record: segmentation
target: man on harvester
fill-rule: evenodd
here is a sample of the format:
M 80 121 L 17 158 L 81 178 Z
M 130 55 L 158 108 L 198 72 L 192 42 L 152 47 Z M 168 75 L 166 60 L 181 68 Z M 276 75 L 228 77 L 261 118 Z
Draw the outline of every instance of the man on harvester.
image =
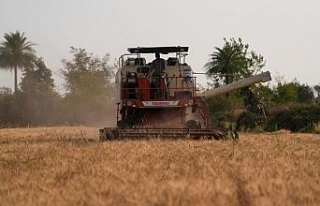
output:
M 152 68 L 154 69 L 153 76 L 153 83 L 154 91 L 153 91 L 155 100 L 156 99 L 164 99 L 166 95 L 166 91 L 167 85 L 166 86 L 167 79 L 166 81 L 165 64 L 165 60 L 161 58 L 160 57 L 160 53 L 156 53 L 155 55 L 156 59 L 152 61 Z

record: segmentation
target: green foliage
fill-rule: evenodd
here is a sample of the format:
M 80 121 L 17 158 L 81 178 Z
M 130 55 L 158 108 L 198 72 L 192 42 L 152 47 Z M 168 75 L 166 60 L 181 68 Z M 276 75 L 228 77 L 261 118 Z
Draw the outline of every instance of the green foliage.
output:
M 55 122 L 55 118 L 57 103 L 59 96 L 54 90 L 54 82 L 51 71 L 46 66 L 42 59 L 38 59 L 35 64 L 37 68 L 25 70 L 21 83 L 20 82 L 21 90 L 17 94 L 19 110 L 20 124 L 36 125 L 43 124 L 51 124 Z
M 230 111 L 234 109 L 235 108 L 241 107 L 242 103 L 241 104 L 242 99 L 241 98 L 238 94 L 237 92 L 233 92 L 227 97 L 224 95 L 217 96 L 209 100 L 208 101 L 210 109 L 210 111 Z
M 211 116 L 211 125 L 213 125 L 215 127 L 228 128 L 231 123 L 232 125 L 233 120 L 233 116 L 231 112 L 223 111 L 215 111 L 217 112 L 213 112 Z
M 232 37 L 229 41 L 224 39 L 225 42 L 222 48 L 215 47 L 215 51 L 210 56 L 210 61 L 205 66 L 206 71 L 208 76 L 212 78 L 216 87 L 218 87 L 222 84 L 228 84 L 243 78 L 249 77 L 254 73 L 259 71 L 264 67 L 265 63 L 263 56 L 252 51 L 249 51 L 249 45 L 243 43 L 241 39 L 236 40 Z M 215 98 L 215 102 L 209 102 L 212 113 L 212 121 L 213 123 L 222 121 L 231 124 L 237 119 L 237 128 L 240 129 L 240 125 L 245 125 L 246 128 L 250 128 L 262 123 L 262 119 L 265 119 L 264 104 L 260 103 L 266 99 L 270 102 L 273 96 L 273 92 L 266 87 L 260 85 L 254 90 L 256 90 L 255 94 L 247 89 L 240 91 L 232 92 L 230 101 L 228 101 L 230 94 L 227 94 L 226 99 L 222 97 Z M 266 93 L 266 98 L 261 94 Z
M 223 95 L 213 99 L 208 102 L 210 108 L 212 125 L 220 125 L 227 126 L 236 123 L 236 131 L 254 131 L 258 128 L 265 128 L 266 131 L 274 131 L 280 129 L 284 129 L 296 132 L 318 132 L 320 123 L 320 106 L 313 104 L 314 98 L 312 88 L 307 85 L 298 83 L 296 80 L 295 82 L 280 84 L 272 89 L 266 86 L 261 85 L 257 85 L 250 87 L 254 92 L 254 96 L 246 90 L 242 90 L 230 93 L 229 99 Z M 261 98 L 263 105 L 260 104 L 260 98 Z M 262 108 L 266 108 L 265 112 Z
M 278 86 L 275 89 L 274 99 L 273 100 L 278 103 L 286 104 L 298 102 L 296 103 L 306 103 L 306 104 L 310 103 L 315 99 L 314 94 L 312 88 L 307 85 L 303 84 L 301 85 L 299 82 L 296 81 L 288 83 L 284 83 L 278 82 Z
M 239 92 L 233 92 L 228 95 L 229 96 L 221 95 L 213 98 L 208 101 L 209 108 L 210 110 L 211 124 L 214 126 L 218 126 L 227 127 L 234 122 L 237 117 L 242 110 L 243 106 L 243 98 L 237 93 Z
M 35 63 L 36 68 L 34 69 L 27 70 L 23 73 L 23 77 L 21 82 L 20 84 L 21 88 L 21 92 L 25 93 L 29 95 L 36 95 L 41 96 L 46 95 L 49 93 L 54 93 L 54 80 L 52 79 L 52 75 L 51 70 L 47 68 L 44 62 L 40 57 Z
M 30 67 L 25 67 L 21 83 L 20 84 L 20 89 L 13 94 L 8 88 L 0 88 L 0 126 L 44 125 L 59 124 L 83 124 L 100 123 L 110 118 L 110 114 L 115 115 L 109 109 L 108 103 L 112 102 L 113 94 L 113 84 L 111 80 L 113 73 L 112 67 L 107 66 L 109 56 L 107 55 L 101 59 L 92 55 L 87 53 L 84 49 L 79 49 L 71 48 L 71 52 L 74 57 L 72 60 L 63 60 L 64 68 L 62 72 L 66 80 L 66 88 L 67 92 L 63 98 L 54 91 L 54 82 L 51 71 L 46 66 L 43 60 L 39 59 L 33 63 Z
M 209 77 L 212 77 L 216 84 L 225 83 L 223 84 L 228 84 L 233 82 L 240 78 L 249 76 L 253 73 L 259 71 L 265 64 L 265 62 L 262 55 L 259 55 L 252 51 L 248 52 L 249 46 L 248 44 L 243 44 L 240 38 L 236 41 L 233 37 L 228 41 L 224 39 L 225 43 L 222 48 L 215 47 L 215 51 L 210 56 L 209 62 L 205 64 L 205 69 Z
M 290 82 L 292 83 L 288 83 L 282 84 L 280 83 L 275 90 L 275 94 L 274 99 L 275 102 L 284 104 L 291 103 L 296 101 L 298 87 L 296 82 Z
M 9 88 L 4 87 L 0 88 L 0 127 L 7 126 L 12 126 L 14 123 L 14 116 L 12 115 L 14 112 L 14 107 L 13 109 L 14 101 L 14 97 L 10 88 Z
M 33 67 L 36 60 L 35 52 L 33 48 L 34 44 L 28 41 L 23 32 L 22 34 L 18 31 L 14 32 L 16 33 L 9 32 L 11 33 L 5 33 L 4 36 L 5 41 L 3 41 L 0 45 L 0 68 L 4 69 L 5 70 L 13 70 L 14 72 L 14 78 L 15 92 L 16 92 L 18 88 L 17 77 L 17 70 L 20 69 L 29 69 Z
M 78 97 L 82 99 L 84 96 L 87 99 L 91 97 L 104 98 L 110 96 L 112 89 L 111 77 L 113 77 L 113 69 L 108 64 L 109 59 L 109 55 L 106 55 L 102 58 L 96 57 L 91 54 L 87 53 L 84 49 L 79 49 L 71 47 L 70 53 L 74 55 L 74 59 L 70 61 L 65 59 L 62 61 L 64 66 L 62 72 L 66 81 L 67 96 Z
M 317 94 L 317 98 L 316 96 L 315 100 L 319 105 L 320 103 L 320 84 L 314 86 L 314 90 L 315 90 Z
M 84 123 L 88 121 L 93 121 L 101 116 L 106 114 L 107 103 L 111 103 L 113 98 L 113 84 L 111 80 L 113 76 L 113 67 L 108 65 L 109 55 L 106 55 L 102 58 L 97 57 L 83 49 L 80 49 L 71 47 L 70 53 L 74 56 L 72 60 L 67 60 L 65 59 L 62 61 L 64 66 L 62 73 L 65 79 L 67 92 L 63 104 L 63 111 L 68 111 L 68 116 L 64 118 L 69 122 L 73 122 Z
M 312 88 L 307 85 L 303 84 L 301 85 L 299 85 L 297 91 L 297 102 L 300 103 L 304 103 L 308 104 L 312 102 L 314 99 L 315 98 L 314 95 Z
M 248 110 L 239 115 L 239 116 L 236 122 L 236 131 L 245 131 L 252 130 L 259 126 L 261 126 L 261 122 L 257 119 L 257 114 L 249 110 Z
M 259 126 L 260 130 L 266 119 L 265 107 L 268 105 L 271 100 L 273 94 L 271 89 L 265 86 L 259 84 L 249 88 L 245 88 L 237 91 L 232 92 L 228 97 L 221 95 L 212 99 L 208 102 L 211 114 L 211 121 L 212 125 L 227 126 L 234 124 L 237 131 L 250 130 L 256 129 Z M 267 99 L 267 101 L 264 100 Z
M 315 92 L 316 90 L 317 96 L 318 98 L 320 95 L 320 83 L 319 85 L 315 85 L 314 88 Z
M 274 98 L 274 90 L 273 90 L 267 85 L 260 84 L 256 84 L 255 86 L 254 84 L 254 90 L 256 91 L 257 95 L 259 95 L 262 99 L 263 97 L 263 101 L 267 104 L 271 103 L 273 98 Z
M 281 111 L 271 117 L 270 118 L 266 125 L 265 130 L 268 131 L 275 131 L 279 129 L 284 129 L 289 130 L 293 132 L 315 132 L 316 126 L 319 124 L 320 120 L 320 105 L 296 105 L 286 110 Z
M 245 130 L 252 130 L 258 127 L 261 127 L 266 120 L 266 115 L 265 111 L 266 103 L 265 103 L 263 94 L 259 90 L 258 92 L 259 87 L 252 86 L 252 87 L 245 88 L 240 90 L 240 94 L 243 96 L 243 100 L 246 111 L 239 115 L 236 125 L 236 131 Z

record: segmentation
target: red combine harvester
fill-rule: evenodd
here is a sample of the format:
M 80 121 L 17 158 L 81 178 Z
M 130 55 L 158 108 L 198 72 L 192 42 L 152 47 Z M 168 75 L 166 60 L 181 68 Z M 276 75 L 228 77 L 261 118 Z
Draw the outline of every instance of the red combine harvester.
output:
M 121 56 L 119 60 L 120 67 L 116 74 L 116 82 L 117 127 L 107 127 L 100 130 L 100 140 L 132 139 L 162 137 L 179 138 L 191 138 L 196 139 L 201 138 L 220 139 L 226 137 L 227 133 L 225 129 L 210 127 L 210 114 L 206 99 L 249 86 L 256 83 L 269 81 L 271 78 L 269 72 L 265 72 L 233 83 L 198 94 L 196 87 L 196 77 L 193 76 L 192 68 L 184 61 L 188 51 L 188 47 L 138 47 L 128 49 L 129 53 Z M 154 61 L 147 63 L 142 55 L 155 54 L 156 58 Z M 160 58 L 160 54 L 174 54 L 165 60 Z

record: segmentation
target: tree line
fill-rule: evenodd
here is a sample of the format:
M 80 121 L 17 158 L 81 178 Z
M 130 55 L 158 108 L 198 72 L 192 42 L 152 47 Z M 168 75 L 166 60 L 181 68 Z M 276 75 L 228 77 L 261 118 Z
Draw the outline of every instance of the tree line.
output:
M 113 105 L 114 89 L 113 79 L 115 66 L 110 64 L 110 56 L 107 54 L 101 58 L 81 48 L 70 47 L 71 59 L 63 59 L 61 74 L 65 81 L 65 95 L 56 92 L 51 70 L 47 67 L 43 58 L 37 56 L 33 48 L 35 44 L 27 40 L 23 33 L 18 31 L 4 34 L 4 40 L 0 45 L 0 69 L 14 72 L 14 91 L 5 87 L 0 88 L 0 127 L 17 126 L 29 126 L 67 124 L 104 125 L 115 122 L 115 109 Z M 271 131 L 279 129 L 288 129 L 295 131 L 319 132 L 320 117 L 319 112 L 320 85 L 310 86 L 305 84 L 301 84 L 296 80 L 287 83 L 279 77 L 275 86 L 259 84 L 223 95 L 209 100 L 212 126 L 232 126 L 236 130 L 245 131 L 257 129 Z M 208 84 L 204 89 L 210 89 L 231 83 L 261 71 L 267 62 L 262 55 L 250 50 L 248 44 L 243 43 L 241 39 L 224 39 L 224 45 L 220 48 L 216 46 L 204 68 L 209 80 Z M 23 71 L 22 80 L 18 84 L 17 73 L 18 69 Z
M 113 77 L 114 67 L 109 65 L 109 55 L 107 54 L 101 58 L 90 53 L 84 49 L 71 47 L 70 52 L 72 55 L 72 59 L 62 59 L 63 68 L 61 73 L 65 81 L 65 94 L 62 95 L 55 91 L 55 86 L 51 71 L 46 65 L 42 57 L 36 57 L 36 53 L 33 47 L 35 44 L 27 40 L 23 33 L 17 32 L 13 33 L 6 33 L 3 41 L 0 46 L 0 68 L 6 70 L 10 70 L 14 72 L 14 92 L 10 88 L 0 87 L 0 126 L 4 127 L 19 126 L 55 125 L 60 124 L 82 124 L 93 125 L 107 123 L 113 114 L 113 112 L 110 107 L 113 97 L 113 90 L 114 86 L 112 81 Z M 17 70 L 23 70 L 21 82 L 18 84 L 17 75 Z
M 212 99 L 209 103 L 211 114 L 211 121 L 213 125 L 218 125 L 231 126 L 238 131 L 254 131 L 258 130 L 265 131 L 273 131 L 281 129 L 285 129 L 297 132 L 316 132 L 320 133 L 320 85 L 316 85 L 312 87 L 306 84 L 301 84 L 297 79 L 287 83 L 281 77 L 277 77 L 275 86 L 259 84 L 255 85 Z M 221 85 L 231 83 L 240 79 L 245 78 L 261 71 L 266 63 L 262 55 L 249 50 L 249 44 L 244 44 L 240 38 L 236 39 L 232 38 L 228 40 L 224 38 L 224 44 L 222 48 L 216 47 L 205 67 L 208 76 L 212 81 L 208 84 L 207 89 L 212 89 Z

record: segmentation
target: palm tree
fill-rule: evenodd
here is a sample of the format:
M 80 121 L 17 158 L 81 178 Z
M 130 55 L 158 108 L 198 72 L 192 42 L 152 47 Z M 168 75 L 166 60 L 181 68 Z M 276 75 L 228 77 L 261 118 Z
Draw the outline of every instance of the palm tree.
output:
M 232 38 L 230 43 L 225 39 L 225 45 L 221 48 L 215 47 L 215 51 L 210 55 L 210 59 L 208 63 L 206 63 L 204 67 L 206 71 L 207 76 L 211 77 L 213 76 L 217 78 L 216 80 L 217 82 L 222 80 L 225 84 L 231 83 L 237 80 L 236 76 L 241 76 L 245 77 L 249 75 L 253 72 L 248 68 L 253 65 L 253 59 L 247 58 L 247 53 L 248 45 L 243 45 L 240 38 L 238 43 Z
M 236 71 L 237 67 L 236 62 L 239 57 L 239 53 L 235 50 L 229 47 L 229 48 L 225 47 L 222 49 L 215 47 L 216 51 L 212 54 L 211 55 L 210 60 L 205 66 L 206 72 L 208 76 L 217 75 L 220 79 L 224 79 L 224 84 L 228 84 L 233 82 L 234 76 L 233 76 Z
M 5 41 L 0 44 L 0 68 L 7 70 L 14 71 L 14 91 L 16 92 L 18 88 L 17 79 L 17 70 L 19 69 L 23 70 L 24 69 L 29 69 L 33 67 L 37 57 L 36 57 L 34 49 L 32 48 L 35 44 L 31 42 L 27 41 L 27 39 L 24 35 L 24 33 L 21 34 L 18 30 L 14 33 L 10 32 L 11 33 L 5 33 L 4 36 Z

